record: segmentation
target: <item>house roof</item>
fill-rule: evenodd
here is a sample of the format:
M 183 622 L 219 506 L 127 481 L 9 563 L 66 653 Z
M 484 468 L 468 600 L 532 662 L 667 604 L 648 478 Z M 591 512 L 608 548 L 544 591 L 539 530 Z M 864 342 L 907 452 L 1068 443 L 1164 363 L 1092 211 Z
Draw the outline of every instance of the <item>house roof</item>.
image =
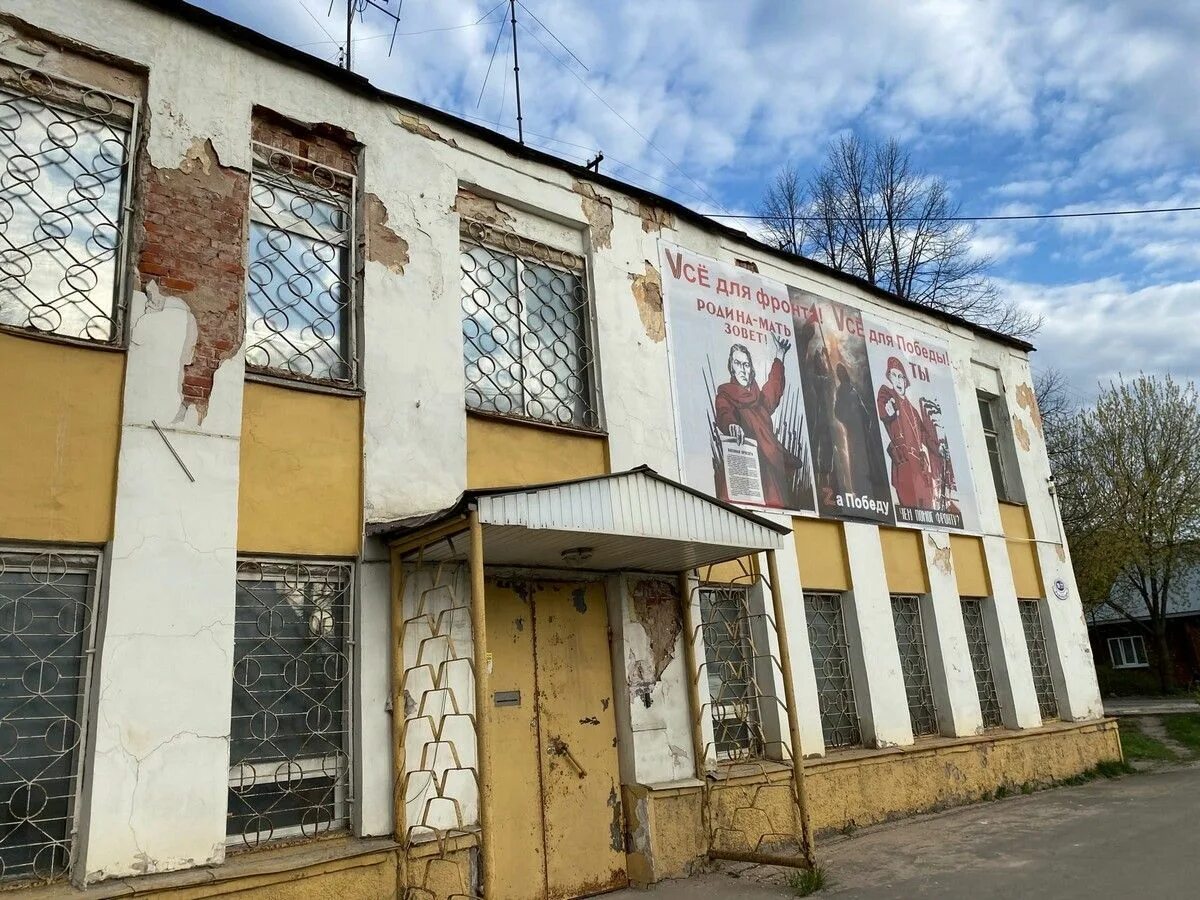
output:
M 1087 612 L 1088 625 L 1097 625 L 1124 622 L 1132 618 L 1138 621 L 1149 621 L 1144 601 L 1131 584 L 1118 577 L 1108 600 L 1094 607 Z M 1200 565 L 1192 565 L 1183 570 L 1169 588 L 1166 613 L 1168 617 L 1200 615 Z
M 958 325 L 1003 344 L 1027 352 L 1035 349 L 1030 342 L 977 324 L 957 315 L 920 304 L 815 260 L 774 247 L 742 231 L 712 219 L 674 200 L 520 143 L 488 128 L 403 96 L 388 92 L 374 85 L 365 77 L 309 55 L 291 46 L 182 0 L 133 0 L 141 5 L 221 35 L 229 40 L 317 75 L 357 93 L 401 106 L 431 120 L 451 126 L 517 157 L 566 171 L 576 178 L 618 191 L 645 203 L 665 209 L 679 218 L 743 243 L 761 253 L 852 285 L 866 293 L 892 304 L 950 324 Z

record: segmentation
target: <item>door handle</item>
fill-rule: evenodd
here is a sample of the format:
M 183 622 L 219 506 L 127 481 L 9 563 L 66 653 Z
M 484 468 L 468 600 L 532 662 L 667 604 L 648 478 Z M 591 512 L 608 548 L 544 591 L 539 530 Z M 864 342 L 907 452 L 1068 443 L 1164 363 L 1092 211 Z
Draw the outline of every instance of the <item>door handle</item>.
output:
M 552 736 L 549 742 L 549 752 L 554 755 L 565 757 L 578 773 L 578 777 L 582 779 L 586 777 L 586 772 L 572 754 L 566 742 L 557 736 Z

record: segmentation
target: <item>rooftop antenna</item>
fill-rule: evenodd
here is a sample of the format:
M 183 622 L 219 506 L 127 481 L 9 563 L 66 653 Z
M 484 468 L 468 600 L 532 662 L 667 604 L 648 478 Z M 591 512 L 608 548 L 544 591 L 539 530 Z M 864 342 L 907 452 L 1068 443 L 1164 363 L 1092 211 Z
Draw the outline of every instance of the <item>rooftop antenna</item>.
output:
M 346 8 L 346 33 L 345 44 L 340 54 L 339 65 L 352 72 L 352 52 L 354 20 L 356 13 L 361 23 L 367 8 L 372 8 L 384 14 L 394 23 L 388 50 L 388 56 L 392 53 L 403 6 L 404 0 L 398 0 L 395 12 L 389 6 L 390 0 L 345 0 Z M 328 14 L 332 14 L 334 4 L 338 0 L 331 0 Z
M 521 93 L 519 75 L 519 65 L 517 47 L 517 35 L 516 0 L 509 0 L 511 19 L 511 26 L 514 68 L 518 138 L 519 143 L 524 144 Z

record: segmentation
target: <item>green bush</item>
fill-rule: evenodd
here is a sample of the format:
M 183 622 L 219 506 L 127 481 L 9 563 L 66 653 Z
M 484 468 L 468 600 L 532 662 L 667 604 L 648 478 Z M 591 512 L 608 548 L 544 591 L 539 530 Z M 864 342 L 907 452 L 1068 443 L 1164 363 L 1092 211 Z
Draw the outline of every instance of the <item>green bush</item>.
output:
M 827 885 L 828 879 L 826 870 L 820 864 L 814 864 L 811 868 L 800 870 L 791 876 L 788 883 L 793 894 L 798 897 L 807 897 L 821 890 Z

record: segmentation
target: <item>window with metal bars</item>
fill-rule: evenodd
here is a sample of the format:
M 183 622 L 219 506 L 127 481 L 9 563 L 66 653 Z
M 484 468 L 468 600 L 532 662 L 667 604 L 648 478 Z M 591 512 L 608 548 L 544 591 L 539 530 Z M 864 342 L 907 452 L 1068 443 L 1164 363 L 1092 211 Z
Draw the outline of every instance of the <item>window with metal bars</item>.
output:
M 254 170 L 251 191 L 245 358 L 251 371 L 350 385 L 355 380 L 354 297 L 354 212 L 356 181 L 355 175 L 313 162 L 253 141 Z
M 748 587 L 713 585 L 700 587 L 700 600 L 711 716 L 716 754 L 719 760 L 740 760 L 762 758 L 765 746 L 760 705 L 761 694 L 755 668 L 760 656 L 754 634 L 755 616 L 751 610 L 752 593 Z
M 348 826 L 351 797 L 350 773 L 351 607 L 353 571 L 349 564 L 242 559 L 238 563 L 228 816 L 227 835 L 250 846 L 279 837 L 315 835 Z
M 1042 720 L 1050 720 L 1059 718 L 1059 711 L 1040 613 L 1040 603 L 1036 601 L 1019 600 L 1018 604 L 1030 661 L 1035 691 Z
M 0 878 L 32 877 L 48 880 L 67 875 L 73 856 L 73 836 L 86 726 L 85 711 L 91 657 L 94 649 L 98 556 L 86 553 L 0 549 Z
M 22 70 L 0 61 L 0 213 L 0 323 L 46 334 L 97 342 L 115 343 L 121 336 L 124 267 L 123 242 L 127 228 L 135 107 L 130 100 L 35 70 Z
M 912 729 L 914 736 L 925 736 L 938 733 L 936 710 L 929 672 L 919 597 L 912 595 L 892 595 L 891 602 L 895 630 Z
M 861 744 L 862 740 L 851 672 L 848 637 L 844 621 L 841 595 L 836 593 L 805 593 L 806 618 L 817 685 L 818 700 L 824 743 L 828 750 Z
M 961 604 L 969 654 L 971 659 L 984 728 L 997 728 L 1002 726 L 1002 715 L 993 675 L 989 648 L 983 616 L 983 600 L 975 598 L 963 598 Z
M 476 411 L 523 418 L 556 425 L 595 429 L 600 426 L 591 320 L 583 258 L 478 222 L 464 219 L 461 234 L 461 297 L 466 406 Z

